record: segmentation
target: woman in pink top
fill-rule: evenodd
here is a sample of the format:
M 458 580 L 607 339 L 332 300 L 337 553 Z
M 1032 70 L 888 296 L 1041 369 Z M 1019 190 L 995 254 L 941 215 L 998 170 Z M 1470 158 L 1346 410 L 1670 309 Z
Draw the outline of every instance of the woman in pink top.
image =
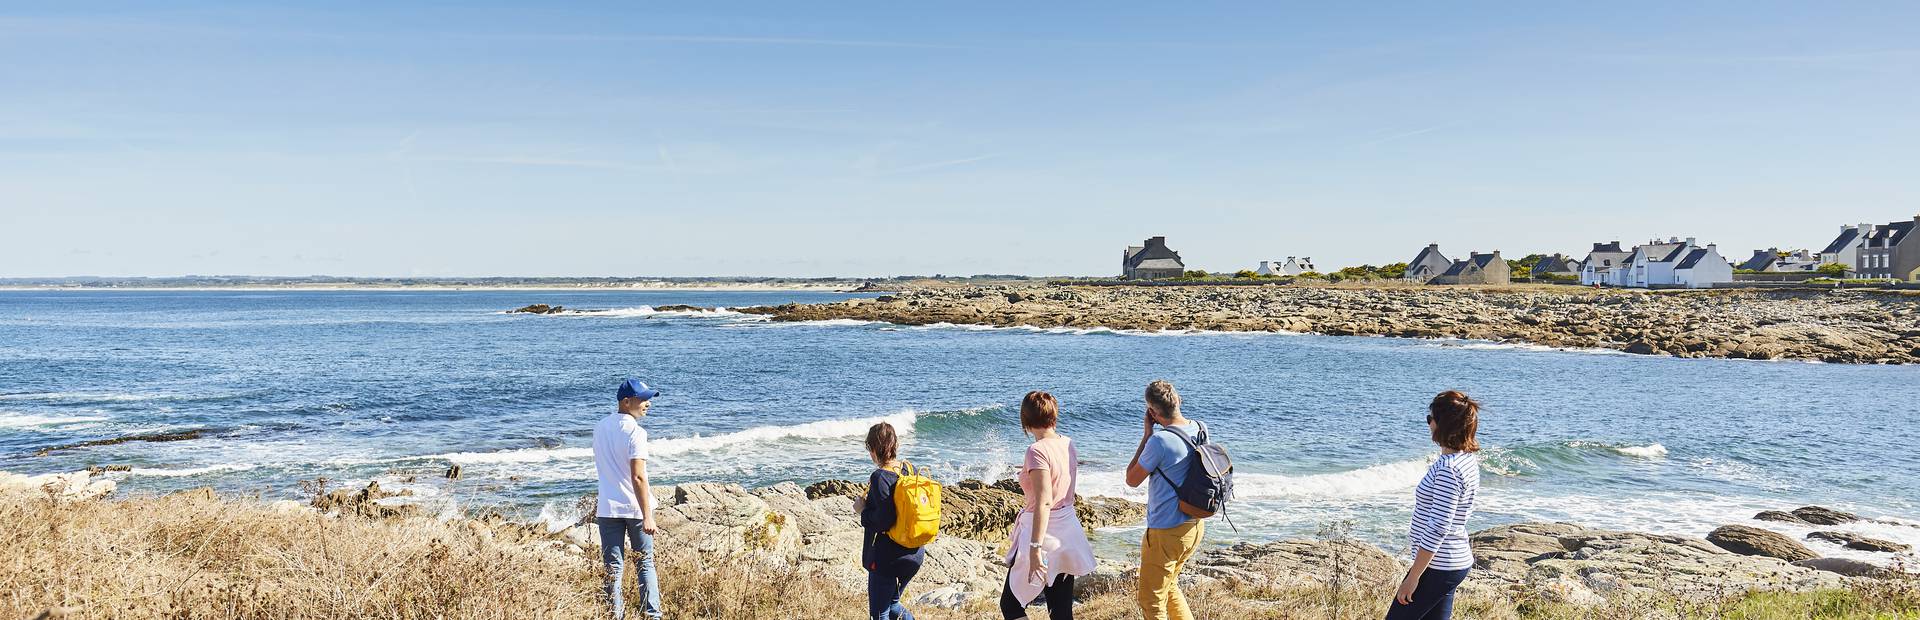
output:
M 1037 390 L 1024 397 L 1020 416 L 1023 430 L 1035 439 L 1026 452 L 1019 479 L 1025 496 L 1025 506 L 1015 523 L 1006 560 L 1011 568 L 1000 603 L 1004 618 L 1011 620 L 1026 618 L 1025 608 L 1044 595 L 1051 620 L 1072 620 L 1072 596 L 1074 577 L 1091 573 L 1096 562 L 1076 513 L 1077 452 L 1070 438 L 1057 433 L 1058 405 L 1053 395 Z

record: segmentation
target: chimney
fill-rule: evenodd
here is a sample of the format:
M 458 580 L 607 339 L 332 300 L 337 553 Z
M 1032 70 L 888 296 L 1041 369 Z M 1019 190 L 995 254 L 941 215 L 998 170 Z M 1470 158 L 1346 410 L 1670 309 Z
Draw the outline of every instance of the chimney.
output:
M 1684 239 L 1687 247 L 1693 247 L 1697 245 L 1697 238 L 1693 237 L 1688 237 Z

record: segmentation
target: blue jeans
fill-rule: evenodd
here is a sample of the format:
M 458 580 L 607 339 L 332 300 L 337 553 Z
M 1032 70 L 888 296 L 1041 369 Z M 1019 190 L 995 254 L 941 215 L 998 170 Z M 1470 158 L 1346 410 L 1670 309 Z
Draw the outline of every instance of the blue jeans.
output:
M 922 566 L 917 555 L 879 562 L 876 567 L 868 571 L 869 616 L 874 620 L 914 620 L 913 615 L 902 606 L 899 601 L 907 584 L 917 573 Z
M 622 620 L 625 608 L 622 598 L 621 585 L 623 580 L 627 543 L 630 538 L 636 557 L 639 584 L 643 593 L 642 611 L 649 619 L 658 620 L 663 616 L 657 573 L 654 567 L 653 537 L 642 530 L 642 519 L 598 517 L 596 521 L 600 532 L 602 555 L 607 575 L 605 591 L 615 620 Z
M 1450 571 L 1439 571 L 1430 569 L 1423 572 L 1414 592 L 1411 604 L 1403 605 L 1396 601 L 1391 604 L 1385 620 L 1448 620 L 1451 616 L 1451 609 L 1456 588 L 1464 581 L 1471 569 L 1462 569 Z

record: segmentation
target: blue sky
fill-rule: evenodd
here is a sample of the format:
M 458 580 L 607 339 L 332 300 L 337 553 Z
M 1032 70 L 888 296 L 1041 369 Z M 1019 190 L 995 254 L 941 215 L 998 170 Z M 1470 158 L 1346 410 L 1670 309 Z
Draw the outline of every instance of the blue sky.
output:
M 1583 252 L 1592 241 L 1694 235 L 1736 256 L 1766 246 L 1819 248 L 1844 224 L 1909 219 L 1920 205 L 1920 4 L 1626 3 L 1414 3 L 1337 9 L 1311 4 L 979 3 L 584 3 L 561 8 L 481 3 L 53 3 L 0 3 L 0 276 L 236 274 L 281 275 L 670 275 L 1103 274 L 1115 272 L 1121 247 L 1161 234 L 1196 267 L 1227 271 L 1290 255 L 1312 255 L 1323 267 L 1404 261 L 1430 241 L 1448 251 Z

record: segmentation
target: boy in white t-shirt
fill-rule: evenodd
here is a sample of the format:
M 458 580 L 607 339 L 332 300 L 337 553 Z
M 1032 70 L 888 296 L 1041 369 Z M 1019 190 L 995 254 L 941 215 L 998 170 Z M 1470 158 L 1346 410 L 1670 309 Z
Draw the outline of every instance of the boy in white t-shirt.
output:
M 614 620 L 623 619 L 625 611 L 621 591 L 627 545 L 629 539 L 636 554 L 639 583 L 643 592 L 642 611 L 649 619 L 662 619 L 660 592 L 653 559 L 653 536 L 656 532 L 651 493 L 645 466 L 647 458 L 646 433 L 638 421 L 648 413 L 652 399 L 662 393 L 634 379 L 627 379 L 618 388 L 618 411 L 603 418 L 594 428 L 592 449 L 598 477 L 598 497 L 596 517 L 607 576 L 605 590 Z

